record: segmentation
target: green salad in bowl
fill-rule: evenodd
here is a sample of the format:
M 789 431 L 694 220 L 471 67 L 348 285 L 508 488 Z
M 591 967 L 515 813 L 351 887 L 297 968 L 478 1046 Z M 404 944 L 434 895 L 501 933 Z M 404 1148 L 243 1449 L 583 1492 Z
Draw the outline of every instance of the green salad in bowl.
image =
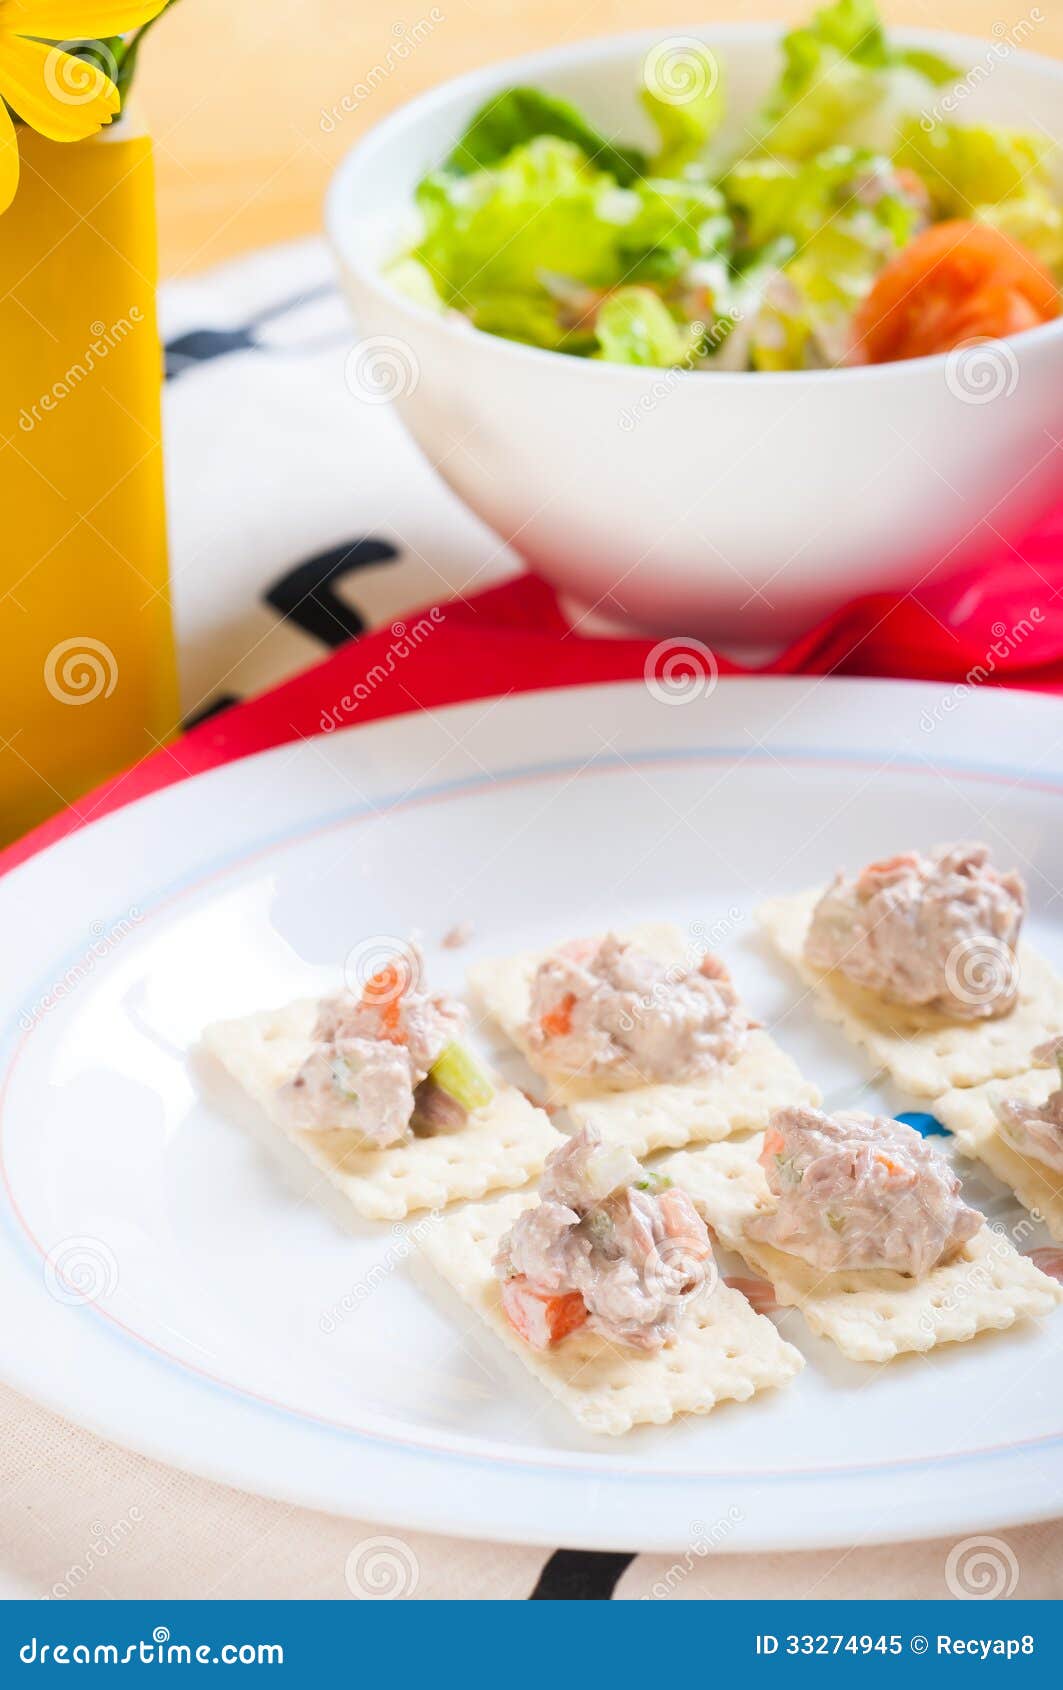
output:
M 782 39 L 782 69 L 760 108 L 737 124 L 728 109 L 726 68 L 708 47 L 687 36 L 666 41 L 644 58 L 640 96 L 657 136 L 651 148 L 620 144 L 591 124 L 574 104 L 527 86 L 494 94 L 416 191 L 422 226 L 418 241 L 386 268 L 390 284 L 436 311 L 457 311 L 482 331 L 548 350 L 621 364 L 731 371 L 809 370 L 899 360 L 948 351 L 975 340 L 1013 335 L 1058 316 L 1063 265 L 1063 208 L 1049 139 L 1041 132 L 962 124 L 946 91 L 961 82 L 965 70 L 928 50 L 891 46 L 870 0 L 838 0 Z

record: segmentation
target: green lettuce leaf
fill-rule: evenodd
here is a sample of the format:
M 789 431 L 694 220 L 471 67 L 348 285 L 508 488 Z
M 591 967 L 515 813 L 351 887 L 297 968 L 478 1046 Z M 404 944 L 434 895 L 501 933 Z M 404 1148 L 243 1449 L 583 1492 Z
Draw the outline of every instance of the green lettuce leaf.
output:
M 466 313 L 474 326 L 481 331 L 548 350 L 588 356 L 597 345 L 592 328 L 572 328 L 564 322 L 557 302 L 544 292 L 499 291 L 477 299 Z
M 1042 135 L 995 127 L 972 127 L 936 121 L 928 129 L 920 119 L 912 117 L 902 124 L 894 158 L 900 166 L 914 170 L 926 183 L 939 217 L 968 216 L 977 205 L 995 205 L 1049 185 L 1047 164 L 1052 144 Z
M 704 182 L 667 180 L 651 176 L 635 188 L 638 209 L 622 233 L 619 245 L 620 278 L 628 281 L 666 283 L 678 275 L 692 258 L 730 254 L 734 243 L 734 225 L 721 190 Z
M 445 301 L 466 307 L 495 293 L 534 293 L 544 272 L 555 272 L 593 287 L 605 287 L 619 279 L 624 236 L 639 207 L 638 197 L 591 163 L 577 144 L 542 135 L 511 152 L 501 164 L 462 178 L 439 172 L 424 180 L 416 196 L 424 219 L 424 236 L 412 255 L 426 267 Z
M 955 83 L 961 74 L 960 69 L 953 63 L 927 49 L 913 48 L 895 50 L 892 55 L 892 62 L 914 71 L 923 77 L 934 87 Z
M 444 311 L 444 305 L 430 273 L 424 265 L 412 257 L 402 256 L 383 267 L 381 274 L 390 285 L 413 302 L 437 312 Z
M 714 54 L 690 41 L 675 46 L 667 41 L 647 55 L 643 71 L 642 102 L 658 132 L 661 146 L 650 164 L 655 177 L 675 176 L 701 157 L 724 117 L 725 97 L 720 69 Z
M 956 79 L 960 73 L 935 54 L 890 47 L 872 0 L 838 0 L 816 13 L 809 25 L 789 32 L 782 41 L 783 71 L 761 115 L 759 127 L 765 149 L 774 154 L 802 159 L 848 138 L 848 132 L 889 96 L 893 73 L 901 66 L 925 78 L 929 86 Z
M 804 162 L 757 157 L 738 162 L 724 182 L 729 205 L 736 214 L 742 246 L 754 249 L 785 236 L 801 247 L 828 221 L 850 218 L 872 221 L 887 231 L 896 247 L 905 244 L 916 231 L 919 213 L 915 198 L 899 180 L 889 160 L 866 150 L 842 146 L 830 148 Z M 875 191 L 865 195 L 865 186 Z
M 495 95 L 477 112 L 441 168 L 445 174 L 464 175 L 499 164 L 516 148 L 540 136 L 553 136 L 578 146 L 585 156 L 625 185 L 646 172 L 646 155 L 638 148 L 619 147 L 594 128 L 571 103 L 528 87 L 516 87 Z
M 1063 281 L 1063 209 L 1046 191 L 1037 191 L 1007 200 L 995 205 L 981 205 L 973 207 L 973 215 L 981 221 L 987 222 L 1027 248 Z
M 750 340 L 751 363 L 756 370 L 771 370 L 828 367 L 841 363 L 847 354 L 853 312 L 863 300 L 891 251 L 889 244 L 870 222 L 853 219 L 826 224 L 783 268 L 778 283 L 770 287 L 753 324 Z
M 677 323 L 659 296 L 646 287 L 630 286 L 620 288 L 602 303 L 597 313 L 595 328 L 602 359 L 612 362 L 657 367 L 677 366 L 689 362 L 697 347 L 692 330 Z

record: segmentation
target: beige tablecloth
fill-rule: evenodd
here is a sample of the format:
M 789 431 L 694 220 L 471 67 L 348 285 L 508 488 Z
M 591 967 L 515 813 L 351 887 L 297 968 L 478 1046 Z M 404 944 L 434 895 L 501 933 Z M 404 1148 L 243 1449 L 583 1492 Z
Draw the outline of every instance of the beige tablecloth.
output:
M 0 1494 L 3 1518 L 0 1595 L 62 1599 L 170 1598 L 526 1598 L 536 1586 L 549 1551 L 404 1532 L 278 1504 L 181 1473 L 122 1450 L 0 1388 Z M 949 1598 L 946 1568 L 957 1546 L 951 1541 L 755 1557 L 708 1553 L 684 1557 L 638 1556 L 621 1577 L 614 1594 L 620 1598 L 692 1599 L 747 1598 Z M 959 1575 L 972 1585 L 971 1593 L 1041 1599 L 1058 1597 L 1063 1581 L 1063 1521 L 967 1542 Z

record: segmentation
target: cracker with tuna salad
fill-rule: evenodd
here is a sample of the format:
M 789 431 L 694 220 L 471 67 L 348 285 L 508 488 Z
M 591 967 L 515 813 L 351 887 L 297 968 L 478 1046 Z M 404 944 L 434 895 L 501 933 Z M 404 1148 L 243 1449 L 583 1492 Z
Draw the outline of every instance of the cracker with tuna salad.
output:
M 877 1068 L 885 1069 L 899 1086 L 916 1096 L 933 1097 L 952 1087 L 965 1087 L 1017 1073 L 1027 1067 L 1032 1046 L 1063 1030 L 1063 983 L 1044 959 L 1020 941 L 1015 962 L 1016 997 L 1012 1009 L 998 1018 L 958 1022 L 931 1010 L 890 1003 L 838 971 L 817 968 L 806 958 L 805 943 L 822 888 L 768 901 L 756 913 L 778 953 L 793 966 L 812 993 L 815 1008 L 822 1017 L 840 1027 L 852 1043 L 864 1047 Z
M 537 1039 L 531 1020 L 533 988 L 540 966 L 560 952 L 544 950 L 482 963 L 470 970 L 469 987 L 476 1006 L 499 1027 L 541 1077 L 549 1103 L 564 1103 L 577 1127 L 594 1122 L 612 1141 L 629 1147 L 635 1155 L 717 1139 L 763 1126 L 773 1109 L 793 1101 L 818 1102 L 819 1091 L 802 1077 L 795 1063 L 765 1031 L 750 1023 L 722 966 L 710 961 L 708 976 L 695 982 L 711 1009 L 705 1051 L 695 1051 L 694 1070 L 674 1080 L 658 1077 L 670 1054 L 654 1023 L 656 1011 L 668 1020 L 671 988 L 688 980 L 698 966 L 678 929 L 671 924 L 644 924 L 601 942 L 613 948 L 606 965 L 616 974 L 624 960 L 617 954 L 629 945 L 651 960 L 644 982 L 636 975 L 624 994 L 605 1004 L 605 1014 L 613 1016 L 609 1030 L 589 1029 L 597 1039 L 596 1056 L 580 1071 L 567 1071 L 550 1061 L 549 1040 Z M 634 1046 L 632 1058 L 611 1066 L 601 1055 L 611 1056 L 617 1046 Z M 639 1031 L 647 1026 L 652 1049 L 646 1062 L 639 1046 Z M 561 975 L 559 1006 L 566 1004 L 566 978 Z M 688 1042 L 699 1037 L 696 1020 Z M 689 1013 L 691 1004 L 682 1002 L 680 1012 Z
M 547 1349 L 534 1349 L 517 1332 L 503 1310 L 503 1285 L 491 1266 L 502 1241 L 524 1211 L 537 1204 L 535 1193 L 514 1193 L 445 1215 L 418 1244 L 438 1273 L 554 1398 L 561 1402 L 584 1428 L 596 1433 L 623 1434 L 639 1423 L 666 1424 L 679 1414 L 706 1414 L 726 1400 L 746 1401 L 762 1390 L 783 1385 L 804 1366 L 799 1352 L 783 1340 L 767 1317 L 756 1314 L 744 1297 L 721 1282 L 706 1290 L 684 1313 L 673 1344 L 655 1354 L 642 1353 L 609 1340 L 583 1325 Z
M 969 1340 L 983 1331 L 1008 1328 L 1021 1318 L 1048 1314 L 1063 1297 L 1063 1289 L 1014 1248 L 1009 1239 L 978 1217 L 952 1259 L 915 1277 L 888 1267 L 823 1269 L 796 1254 L 750 1236 L 750 1227 L 762 1226 L 778 1205 L 761 1162 L 765 1135 L 678 1154 L 657 1169 L 680 1184 L 719 1239 L 772 1284 L 777 1303 L 798 1309 L 812 1332 L 830 1339 L 852 1360 L 885 1363 L 904 1352 L 924 1352 L 944 1343 Z M 955 1236 L 961 1236 L 971 1223 L 966 1221 Z
M 250 1097 L 366 1219 L 395 1220 L 417 1210 L 438 1208 L 461 1199 L 479 1198 L 492 1191 L 523 1186 L 540 1173 L 548 1155 L 563 1140 L 546 1115 L 513 1087 L 493 1084 L 485 1101 L 470 1111 L 464 1123 L 378 1148 L 350 1126 L 314 1127 L 299 1124 L 290 1106 L 291 1086 L 313 1050 L 320 1004 L 309 998 L 281 1008 L 215 1024 L 206 1030 L 203 1041 Z
M 1038 1066 L 1004 1081 L 995 1080 L 981 1086 L 950 1090 L 934 1101 L 932 1112 L 953 1134 L 960 1152 L 981 1163 L 1013 1192 L 1021 1204 L 1044 1224 L 1054 1241 L 1063 1244 L 1063 1167 L 1058 1160 L 1063 1149 L 1063 1124 L 1060 1107 L 1063 1097 L 1060 1076 L 1053 1070 Z M 1046 1146 L 1030 1136 L 1030 1123 L 1035 1130 L 1047 1114 L 1046 1125 L 1058 1123 L 1054 1136 L 1058 1147 Z M 1055 1165 L 1044 1157 L 1055 1153 Z

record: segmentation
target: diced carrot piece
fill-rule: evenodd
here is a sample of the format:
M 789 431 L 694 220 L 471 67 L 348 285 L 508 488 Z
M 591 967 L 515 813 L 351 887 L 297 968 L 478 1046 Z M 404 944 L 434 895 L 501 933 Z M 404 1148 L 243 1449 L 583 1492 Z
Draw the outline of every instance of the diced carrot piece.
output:
M 552 1341 L 556 1342 L 563 1338 L 586 1322 L 588 1316 L 588 1312 L 582 1296 L 579 1292 L 572 1292 L 551 1300 L 547 1305 L 547 1317 Z
M 501 1290 L 503 1310 L 509 1323 L 521 1338 L 535 1348 L 543 1349 L 559 1341 L 586 1322 L 588 1312 L 581 1294 L 577 1292 L 550 1294 L 536 1291 L 523 1275 L 504 1280 Z
M 390 1042 L 398 1044 L 405 1044 L 405 1034 L 401 1024 L 401 1001 L 405 985 L 402 974 L 396 965 L 390 963 L 376 973 L 366 982 L 361 999 L 362 1005 L 375 1010 L 380 1019 L 382 1036 Z
M 379 1004 L 391 1001 L 401 995 L 403 982 L 396 964 L 387 964 L 368 979 L 363 989 L 363 1002 L 370 1004 Z
M 867 865 L 863 872 L 869 875 L 879 875 L 891 872 L 897 869 L 916 865 L 917 859 L 915 853 L 905 852 Z
M 564 1037 L 571 1031 L 572 1012 L 576 1003 L 575 994 L 569 993 L 562 999 L 561 1003 L 542 1017 L 540 1025 L 544 1034 L 550 1037 Z
M 712 1255 L 712 1249 L 704 1224 L 686 1193 L 682 1190 L 672 1189 L 661 1193 L 658 1200 L 661 1216 L 668 1237 L 681 1240 L 693 1261 L 704 1261 Z
M 705 952 L 699 962 L 699 971 L 705 978 L 717 980 L 723 982 L 730 982 L 731 977 L 729 969 L 723 959 L 710 952 Z
M 875 1151 L 875 1160 L 885 1167 L 890 1174 L 903 1177 L 907 1177 L 910 1171 L 901 1164 L 895 1161 L 883 1151 Z
M 783 1134 L 777 1129 L 769 1128 L 766 1132 L 761 1152 L 758 1159 L 762 1167 L 769 1169 L 776 1155 L 782 1151 L 785 1141 Z

